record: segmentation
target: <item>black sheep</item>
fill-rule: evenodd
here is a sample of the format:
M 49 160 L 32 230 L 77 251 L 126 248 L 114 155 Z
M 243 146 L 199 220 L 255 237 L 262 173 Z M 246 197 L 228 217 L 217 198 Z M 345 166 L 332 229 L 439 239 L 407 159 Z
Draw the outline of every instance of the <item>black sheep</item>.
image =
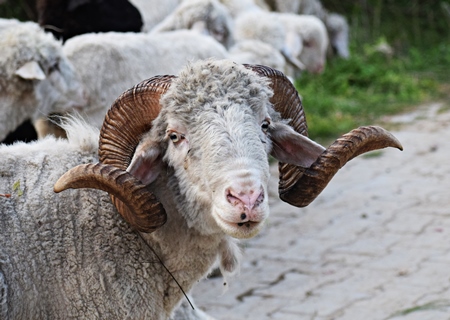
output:
M 138 9 L 127 0 L 37 0 L 36 6 L 37 6 L 39 24 L 52 33 L 59 39 L 66 40 L 76 35 L 93 32 L 106 32 L 110 31 L 127 32 L 140 32 L 143 24 L 141 15 Z

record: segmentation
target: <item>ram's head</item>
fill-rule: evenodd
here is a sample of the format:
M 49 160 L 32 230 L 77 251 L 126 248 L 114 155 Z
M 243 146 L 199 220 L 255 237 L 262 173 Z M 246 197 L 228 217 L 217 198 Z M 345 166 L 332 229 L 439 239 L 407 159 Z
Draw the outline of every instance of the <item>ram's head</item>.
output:
M 140 83 L 120 96 L 113 105 L 106 116 L 100 136 L 99 163 L 75 167 L 61 177 L 55 185 L 56 192 L 71 188 L 97 188 L 109 192 L 119 212 L 136 229 L 143 232 L 151 232 L 163 225 L 167 218 L 163 203 L 167 203 L 167 196 L 191 226 L 206 234 L 222 232 L 237 238 L 253 237 L 260 229 L 269 212 L 268 204 L 269 154 L 280 161 L 279 195 L 281 199 L 295 206 L 304 207 L 314 200 L 338 170 L 348 161 L 361 153 L 390 146 L 403 149 L 397 139 L 380 127 L 360 127 L 343 136 L 326 149 L 308 138 L 306 120 L 299 95 L 289 80 L 280 72 L 267 67 L 254 65 L 238 65 L 228 61 L 208 61 L 189 64 L 179 76 L 158 76 Z M 168 180 L 164 188 L 155 190 L 152 186 L 159 178 Z M 154 190 L 159 200 L 149 191 Z

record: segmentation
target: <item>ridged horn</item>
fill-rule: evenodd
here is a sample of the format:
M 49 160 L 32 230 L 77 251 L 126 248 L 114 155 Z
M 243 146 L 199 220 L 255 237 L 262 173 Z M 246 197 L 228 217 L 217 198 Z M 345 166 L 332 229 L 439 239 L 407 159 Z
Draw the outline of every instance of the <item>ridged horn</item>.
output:
M 100 132 L 99 147 L 99 159 L 102 163 L 113 166 L 125 171 L 132 159 L 134 152 L 144 133 L 150 130 L 152 121 L 158 116 L 160 109 L 160 98 L 167 91 L 170 86 L 174 76 L 157 76 L 141 82 L 125 92 L 115 101 L 107 113 L 102 127 Z M 134 225 L 135 228 L 142 230 L 145 225 L 149 225 L 148 230 L 142 232 L 152 232 L 158 227 L 163 225 L 166 220 L 166 215 L 163 207 L 159 202 L 152 208 L 153 212 L 149 212 L 145 213 L 149 221 L 145 222 L 138 220 L 144 225 Z M 126 203 L 131 200 L 123 201 L 124 200 L 111 193 L 111 199 L 118 211 L 125 219 L 134 215 L 143 215 L 143 213 L 132 213 Z M 148 198 L 154 198 L 153 194 L 148 191 Z
M 57 181 L 54 188 L 55 192 L 59 192 L 68 188 L 93 188 L 107 191 L 110 195 L 113 203 L 124 219 L 134 228 L 142 232 L 151 232 L 163 225 L 166 221 L 166 214 L 162 205 L 148 189 L 145 185 L 126 171 L 134 152 L 144 133 L 150 130 L 152 121 L 156 118 L 160 110 L 160 98 L 168 89 L 174 76 L 157 76 L 141 82 L 118 97 L 106 114 L 104 122 L 100 132 L 99 147 L 99 157 L 100 163 L 95 165 L 81 165 L 70 170 Z
M 167 91 L 170 86 L 174 76 L 157 76 L 141 82 L 118 97 L 106 114 L 100 133 L 99 146 L 99 159 L 102 163 L 112 165 L 120 169 L 126 169 L 130 163 L 136 147 L 144 134 L 150 130 L 152 121 L 156 118 L 160 110 L 160 97 Z
M 357 128 L 342 136 L 329 146 L 310 167 L 305 170 L 301 178 L 297 181 L 288 189 L 281 189 L 279 186 L 279 195 L 282 200 L 292 205 L 299 207 L 304 207 L 310 204 L 323 190 L 340 168 L 342 168 L 347 162 L 361 154 L 371 151 L 389 147 L 393 147 L 403 151 L 401 143 L 390 133 L 381 127 L 373 126 L 366 126 Z
M 54 186 L 54 191 L 58 193 L 70 188 L 74 189 L 87 187 L 102 190 L 114 195 L 114 199 L 120 200 L 123 205 L 127 203 L 126 210 L 122 210 L 121 214 L 126 222 L 139 231 L 148 233 L 154 231 L 165 223 L 166 219 L 166 215 L 162 206 L 156 198 L 148 191 L 146 186 L 141 183 L 134 177 L 126 171 L 116 168 L 111 165 L 106 165 L 102 163 L 84 164 L 72 168 L 58 179 Z
M 289 123 L 295 131 L 305 136 L 308 136 L 308 130 L 306 118 L 301 99 L 297 91 L 290 81 L 282 72 L 266 66 L 258 65 L 244 65 L 248 68 L 254 71 L 260 75 L 269 78 L 271 82 L 271 87 L 274 93 L 270 101 L 274 107 L 275 110 L 278 111 L 283 119 L 290 119 Z M 295 165 L 279 162 L 279 190 L 280 198 L 284 201 L 283 195 L 293 187 L 301 178 L 305 170 L 306 169 Z
M 403 149 L 400 143 L 392 134 L 381 128 L 373 127 L 361 127 L 352 131 L 338 139 L 307 169 L 289 164 L 279 163 L 279 191 L 280 199 L 294 206 L 301 207 L 309 205 L 323 190 L 338 170 L 350 160 L 357 156 L 366 152 L 388 147 Z M 246 67 L 271 80 L 271 86 L 274 92 L 271 102 L 284 119 L 291 119 L 290 125 L 299 133 L 307 136 L 307 125 L 305 115 L 300 98 L 295 88 L 286 76 L 281 72 L 265 66 L 257 65 L 246 65 Z

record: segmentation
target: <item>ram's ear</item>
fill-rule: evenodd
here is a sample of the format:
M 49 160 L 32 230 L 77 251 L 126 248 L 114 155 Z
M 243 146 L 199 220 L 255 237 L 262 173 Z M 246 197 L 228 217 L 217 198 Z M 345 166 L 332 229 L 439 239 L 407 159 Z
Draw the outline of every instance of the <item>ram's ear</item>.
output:
M 155 143 L 153 141 L 143 140 L 137 147 L 129 166 L 126 171 L 127 171 L 142 182 L 143 184 L 147 185 L 153 182 L 158 176 L 162 169 L 162 165 L 161 152 L 159 146 Z
M 301 167 L 308 168 L 312 165 L 325 149 L 324 147 L 305 136 L 298 133 L 292 129 L 289 125 L 281 123 L 275 123 L 270 132 L 273 146 L 271 155 L 281 162 L 286 163 L 293 164 Z
M 22 78 L 26 80 L 43 80 L 47 77 L 43 71 L 39 65 L 36 61 L 29 61 L 15 71 L 15 74 Z

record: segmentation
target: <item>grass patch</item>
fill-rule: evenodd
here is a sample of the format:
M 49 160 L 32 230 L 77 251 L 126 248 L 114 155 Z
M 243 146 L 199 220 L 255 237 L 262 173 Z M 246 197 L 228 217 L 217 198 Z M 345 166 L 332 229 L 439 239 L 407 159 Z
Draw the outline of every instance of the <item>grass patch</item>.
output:
M 448 84 L 450 80 L 448 73 L 450 66 L 450 46 L 441 45 L 431 49 L 411 49 L 407 55 L 391 57 L 376 51 L 374 45 L 365 47 L 358 53 L 353 53 L 349 60 L 339 59 L 332 59 L 328 64 L 324 73 L 320 75 L 313 75 L 305 73 L 295 81 L 295 85 L 302 98 L 308 122 L 309 134 L 313 139 L 320 140 L 332 139 L 358 126 L 377 123 L 382 116 L 396 114 L 407 110 L 427 101 L 441 99 L 448 94 Z
M 443 300 L 441 301 L 434 301 L 418 306 L 416 306 L 402 310 L 393 314 L 390 318 L 398 317 L 399 316 L 403 316 L 416 312 L 424 311 L 429 310 L 437 310 L 444 309 L 444 310 L 450 307 L 450 301 L 447 301 Z
M 366 153 L 361 156 L 364 158 L 377 158 L 383 155 L 383 151 L 377 150 L 378 151 L 373 151 Z

